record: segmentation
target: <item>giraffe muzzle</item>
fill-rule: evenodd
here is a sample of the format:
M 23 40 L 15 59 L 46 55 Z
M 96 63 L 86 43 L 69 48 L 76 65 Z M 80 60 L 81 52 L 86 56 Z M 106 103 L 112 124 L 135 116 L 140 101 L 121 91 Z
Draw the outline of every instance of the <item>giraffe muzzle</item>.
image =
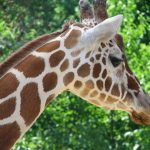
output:
M 146 94 L 143 92 L 142 92 L 136 97 L 138 98 L 136 104 L 137 102 L 136 106 L 137 104 L 137 108 L 134 110 L 133 111 L 130 115 L 132 120 L 136 123 L 142 125 L 150 125 L 150 97 Z
M 136 124 L 143 125 L 150 125 L 150 115 L 148 115 L 142 112 L 140 113 L 136 113 L 138 112 L 133 111 L 131 115 L 132 122 L 133 120 Z

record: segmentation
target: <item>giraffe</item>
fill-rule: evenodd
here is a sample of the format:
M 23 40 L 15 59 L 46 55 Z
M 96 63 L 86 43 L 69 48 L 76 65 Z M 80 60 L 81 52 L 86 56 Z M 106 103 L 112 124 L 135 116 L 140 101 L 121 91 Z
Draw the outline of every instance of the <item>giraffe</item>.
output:
M 62 30 L 55 33 L 44 35 L 28 43 L 0 65 L 0 150 L 7 150 L 11 149 L 18 139 L 22 137 L 34 123 L 50 102 L 61 93 L 68 90 L 78 96 L 90 103 L 103 108 L 114 110 L 122 110 L 127 112 L 131 117 L 133 121 L 139 124 L 146 125 L 150 125 L 150 98 L 142 89 L 138 80 L 129 68 L 123 50 L 123 45 L 122 40 L 119 35 L 116 37 L 117 32 L 121 24 L 123 16 L 119 15 L 109 18 L 105 13 L 103 19 L 100 14 L 105 2 L 104 0 L 93 0 L 93 10 L 88 3 L 83 0 L 80 0 L 79 4 L 81 13 L 81 23 L 75 22 L 70 22 L 66 24 Z

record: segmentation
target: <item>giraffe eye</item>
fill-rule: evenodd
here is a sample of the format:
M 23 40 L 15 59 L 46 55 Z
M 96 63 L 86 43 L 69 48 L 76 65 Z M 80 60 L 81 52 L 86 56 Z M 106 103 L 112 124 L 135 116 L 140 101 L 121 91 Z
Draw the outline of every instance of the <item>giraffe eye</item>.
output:
M 115 68 L 118 67 L 122 62 L 123 60 L 124 59 L 120 58 L 113 56 L 109 56 L 109 58 L 112 64 Z

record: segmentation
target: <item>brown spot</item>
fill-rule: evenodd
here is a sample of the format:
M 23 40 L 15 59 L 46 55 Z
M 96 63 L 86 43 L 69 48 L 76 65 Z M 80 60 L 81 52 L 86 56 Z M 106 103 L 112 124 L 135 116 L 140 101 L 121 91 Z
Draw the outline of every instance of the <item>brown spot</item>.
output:
M 94 63 L 94 58 L 92 58 L 94 57 L 90 58 L 90 61 Z
M 82 85 L 82 82 L 80 81 L 76 81 L 74 85 L 74 86 L 76 89 L 80 89 Z
M 100 47 L 99 46 L 98 50 L 100 53 L 102 51 Z
M 60 68 L 61 72 L 65 71 L 69 66 L 69 60 L 67 58 L 62 64 Z
M 96 83 L 99 90 L 102 90 L 103 88 L 103 82 L 100 80 L 99 79 Z
M 112 89 L 111 94 L 118 97 L 120 96 L 120 93 L 119 88 L 117 84 L 114 84 L 113 88 Z
M 64 85 L 66 86 L 72 82 L 74 78 L 74 73 L 72 72 L 67 73 L 64 77 L 63 82 L 64 80 Z
M 80 37 L 81 33 L 81 31 L 77 30 L 72 30 L 68 37 L 67 37 L 65 41 L 64 46 L 69 49 L 73 48 L 78 42 L 78 38 Z
M 138 83 L 135 78 L 132 77 L 127 75 L 128 81 L 128 88 L 134 90 L 139 91 L 139 87 Z
M 14 75 L 11 73 L 7 73 L 5 76 L 0 79 L 0 99 L 4 98 L 16 91 L 17 87 L 18 87 L 19 83 L 15 76 L 16 75 Z
M 85 88 L 80 92 L 82 93 L 80 93 L 82 97 L 84 97 L 88 95 L 89 91 L 89 89 Z
M 88 82 L 87 80 L 85 84 L 86 88 L 90 89 L 93 89 L 94 88 L 94 84 L 92 80 L 88 80 Z
M 73 68 L 75 68 L 79 65 L 80 61 L 80 58 L 76 59 L 73 63 Z
M 42 58 L 38 58 L 34 56 L 30 55 L 29 56 L 14 68 L 18 69 L 20 72 L 24 72 L 22 73 L 27 77 L 36 77 L 41 74 L 44 70 L 45 64 L 43 59 Z
M 85 58 L 89 58 L 89 57 L 91 53 L 91 51 L 90 51 L 86 54 Z
M 56 86 L 58 81 L 57 80 L 58 78 L 56 73 L 53 72 L 48 74 L 43 78 L 43 83 L 44 91 L 47 92 L 53 90 Z
M 107 49 L 104 51 L 107 52 L 103 55 L 107 56 L 106 53 L 108 53 L 109 50 Z
M 36 50 L 39 52 L 51 52 L 59 48 L 60 46 L 60 41 L 52 41 L 54 42 L 47 43 Z
M 107 46 L 103 43 L 101 43 L 101 47 L 104 48 Z
M 94 78 L 98 78 L 101 71 L 101 66 L 98 62 L 98 64 L 95 64 L 94 67 L 93 72 L 93 76 Z
M 104 56 L 102 60 L 102 61 L 105 66 L 106 64 L 106 60 Z
M 118 100 L 110 96 L 107 98 L 107 102 L 110 104 L 117 102 Z
M 96 55 L 96 59 L 99 60 L 101 58 L 101 54 L 97 54 L 99 55 Z
M 95 97 L 99 94 L 98 93 L 95 89 L 90 95 L 90 97 Z
M 109 43 L 109 47 L 113 47 L 112 43 Z
M 90 65 L 87 63 L 85 64 L 80 67 L 79 67 L 78 71 L 77 71 L 79 76 L 84 77 L 88 76 L 90 73 Z
M 24 118 L 26 125 L 30 125 L 36 118 L 38 115 L 40 111 L 40 105 L 41 103 L 38 91 L 38 87 L 36 83 L 30 83 L 26 85 L 23 89 L 21 93 L 21 109 L 20 113 L 23 118 Z
M 53 94 L 49 96 L 46 101 L 45 106 L 45 107 L 55 98 L 55 94 Z
M 12 98 L 0 104 L 0 120 L 5 119 L 3 118 L 7 118 L 11 115 L 12 115 L 15 110 L 16 103 L 16 99 L 14 98 Z
M 102 78 L 105 79 L 107 75 L 107 70 L 105 68 L 102 74 Z
M 101 93 L 99 97 L 101 101 L 104 101 L 106 96 L 105 94 Z
M 10 150 L 20 136 L 20 129 L 17 123 L 15 122 L 10 124 L 4 125 L 0 125 L 0 149 L 3 150 Z
M 109 91 L 110 88 L 112 83 L 112 79 L 109 77 L 108 76 L 105 82 L 105 87 L 106 91 Z
M 131 93 L 128 92 L 125 97 L 123 101 L 126 102 L 129 106 L 131 104 L 133 100 L 133 95 L 132 97 Z
M 51 67 L 55 67 L 59 65 L 60 62 L 64 59 L 65 55 L 65 53 L 64 52 L 60 50 L 60 51 L 55 52 L 57 53 L 52 54 L 49 60 L 50 64 Z

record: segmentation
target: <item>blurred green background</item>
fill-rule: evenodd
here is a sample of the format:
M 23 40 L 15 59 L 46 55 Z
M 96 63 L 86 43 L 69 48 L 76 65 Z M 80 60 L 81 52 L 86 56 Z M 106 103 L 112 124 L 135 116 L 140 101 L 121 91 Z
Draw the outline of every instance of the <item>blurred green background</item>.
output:
M 14 148 L 14 150 L 150 150 L 150 127 L 146 126 L 140 126 L 135 124 L 131 121 L 126 113 L 119 111 L 107 111 L 101 108 L 98 108 L 89 104 L 70 93 L 66 92 L 57 97 L 48 107 L 36 123 L 29 131 L 17 144 Z M 0 62 L 7 58 L 10 54 L 25 43 L 38 36 L 46 33 L 50 33 L 59 29 L 60 29 L 64 22 L 68 20 L 75 20 L 79 21 L 79 17 L 78 0 L 32 0 L 0 0 Z M 108 0 L 108 6 L 109 15 L 112 16 L 119 14 L 124 14 L 124 20 L 121 29 L 121 34 L 123 35 L 126 48 L 125 47 L 125 52 L 129 61 L 129 65 L 138 77 L 139 78 L 144 89 L 150 94 L 150 18 L 150 3 L 146 0 Z

